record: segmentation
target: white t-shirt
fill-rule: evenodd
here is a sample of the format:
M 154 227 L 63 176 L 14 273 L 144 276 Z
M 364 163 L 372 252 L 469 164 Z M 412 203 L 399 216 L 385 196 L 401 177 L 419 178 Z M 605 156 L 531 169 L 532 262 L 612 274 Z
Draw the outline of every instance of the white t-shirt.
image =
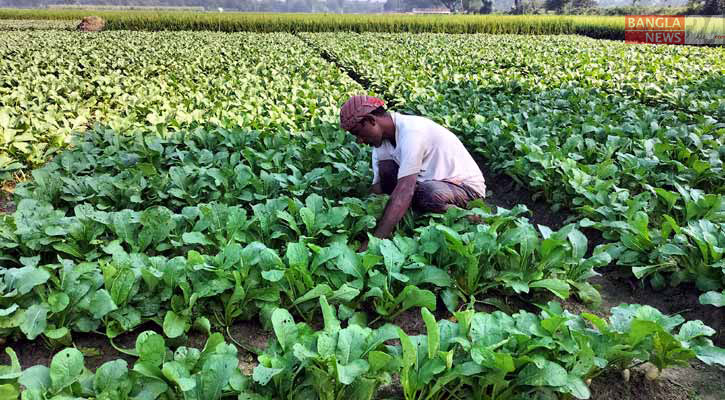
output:
M 374 174 L 373 185 L 380 181 L 377 163 L 384 160 L 394 160 L 399 166 L 398 179 L 407 176 L 418 173 L 417 181 L 422 182 L 434 180 L 450 182 L 456 184 L 463 184 L 476 192 L 483 197 L 485 193 L 485 184 L 483 176 L 478 166 L 461 142 L 453 133 L 435 122 L 424 117 L 399 114 L 394 112 L 390 112 L 395 126 L 395 148 L 389 140 L 383 140 L 381 147 L 373 147 L 372 164 Z

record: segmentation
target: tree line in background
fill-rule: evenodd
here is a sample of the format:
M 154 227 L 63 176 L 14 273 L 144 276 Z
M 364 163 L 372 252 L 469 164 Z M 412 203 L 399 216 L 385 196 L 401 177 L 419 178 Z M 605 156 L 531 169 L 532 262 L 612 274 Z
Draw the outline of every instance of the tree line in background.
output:
M 486 14 L 495 12 L 515 14 L 541 14 L 545 13 L 568 14 L 591 14 L 614 15 L 643 14 L 685 14 L 722 15 L 725 11 L 725 0 L 380 0 L 376 1 L 362 0 L 64 0 L 0 0 L 0 7 L 40 8 L 65 5 L 73 6 L 144 7 L 202 7 L 207 10 L 215 11 L 219 8 L 232 11 L 281 12 L 373 13 L 386 12 L 409 12 L 414 9 L 437 8 L 446 8 L 453 12 L 478 13 Z

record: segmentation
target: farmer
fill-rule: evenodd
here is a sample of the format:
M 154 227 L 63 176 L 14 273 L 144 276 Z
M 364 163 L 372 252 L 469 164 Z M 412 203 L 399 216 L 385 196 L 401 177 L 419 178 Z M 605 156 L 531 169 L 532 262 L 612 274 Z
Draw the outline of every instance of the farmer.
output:
M 383 100 L 370 96 L 352 96 L 340 109 L 340 126 L 357 138 L 357 142 L 373 146 L 372 160 L 373 178 L 372 193 L 378 194 L 385 193 L 390 195 L 382 218 L 378 223 L 373 234 L 380 238 L 387 238 L 412 204 L 414 211 L 441 213 L 453 206 L 465 207 L 468 201 L 485 197 L 485 183 L 481 170 L 460 141 L 452 132 L 427 118 L 386 111 Z M 367 249 L 367 241 L 363 241 L 360 251 Z

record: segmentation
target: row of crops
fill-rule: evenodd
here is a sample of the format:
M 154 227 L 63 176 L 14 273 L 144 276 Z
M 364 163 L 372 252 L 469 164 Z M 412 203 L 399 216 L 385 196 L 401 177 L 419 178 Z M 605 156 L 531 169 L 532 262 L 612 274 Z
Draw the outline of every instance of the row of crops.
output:
M 64 20 L 60 19 L 56 20 L 42 20 L 22 19 L 18 20 L 12 19 L 0 19 L 0 31 L 16 31 L 39 30 L 75 30 L 79 22 L 74 20 Z
M 607 317 L 564 311 L 557 301 L 574 297 L 596 304 L 600 294 L 587 280 L 611 262 L 630 267 L 653 282 L 694 280 L 716 300 L 723 285 L 722 121 L 723 111 L 722 49 L 632 47 L 570 36 L 533 38 L 511 36 L 201 33 L 111 32 L 90 36 L 69 32 L 4 32 L 0 120 L 5 173 L 53 159 L 15 189 L 16 212 L 0 216 L 0 338 L 46 343 L 59 350 L 49 365 L 22 367 L 9 347 L 10 365 L 0 367 L 0 391 L 9 398 L 41 399 L 56 396 L 115 398 L 336 398 L 371 399 L 381 385 L 399 379 L 403 398 L 475 398 L 590 397 L 588 382 L 607 370 L 625 370 L 645 360 L 662 369 L 696 359 L 725 366 L 725 351 L 712 345 L 713 328 L 642 305 L 622 305 L 606 311 Z M 366 253 L 354 251 L 382 212 L 385 200 L 365 195 L 371 178 L 368 152 L 337 127 L 337 108 L 350 95 L 367 91 L 317 52 L 373 83 L 371 90 L 401 108 L 430 116 L 457 132 L 473 151 L 562 206 L 575 208 L 582 218 L 557 230 L 529 223 L 525 208 L 492 209 L 479 202 L 469 209 L 405 220 L 392 239 L 372 239 Z M 72 338 L 98 332 L 112 340 L 138 330 L 132 365 L 119 358 L 89 372 Z M 227 331 L 234 323 L 256 319 L 275 336 L 249 377 L 238 368 L 238 349 Z M 539 311 L 476 312 L 477 301 L 492 296 L 514 296 L 541 304 Z M 392 323 L 402 312 L 419 309 L 427 333 L 411 337 Z M 608 243 L 592 252 L 581 226 L 602 229 Z M 209 335 L 204 349 L 176 345 L 194 330 Z M 67 146 L 72 131 L 85 133 Z M 607 62 L 615 57 L 631 63 Z

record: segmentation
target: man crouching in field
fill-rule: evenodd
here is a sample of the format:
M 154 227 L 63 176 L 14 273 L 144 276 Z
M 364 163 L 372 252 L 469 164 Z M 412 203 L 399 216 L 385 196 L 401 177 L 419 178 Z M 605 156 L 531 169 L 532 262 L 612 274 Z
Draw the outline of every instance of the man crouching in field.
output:
M 340 109 L 340 126 L 357 138 L 357 142 L 373 146 L 372 165 L 374 176 L 371 191 L 376 194 L 386 193 L 391 196 L 387 204 L 382 218 L 375 228 L 374 237 L 387 238 L 412 204 L 414 211 L 442 213 L 452 206 L 465 207 L 468 202 L 485 196 L 485 182 L 481 171 L 471 156 L 457 137 L 447 129 L 424 117 L 406 115 L 386 111 L 383 100 L 369 96 L 352 96 Z M 367 240 L 362 245 L 360 251 L 367 249 Z

